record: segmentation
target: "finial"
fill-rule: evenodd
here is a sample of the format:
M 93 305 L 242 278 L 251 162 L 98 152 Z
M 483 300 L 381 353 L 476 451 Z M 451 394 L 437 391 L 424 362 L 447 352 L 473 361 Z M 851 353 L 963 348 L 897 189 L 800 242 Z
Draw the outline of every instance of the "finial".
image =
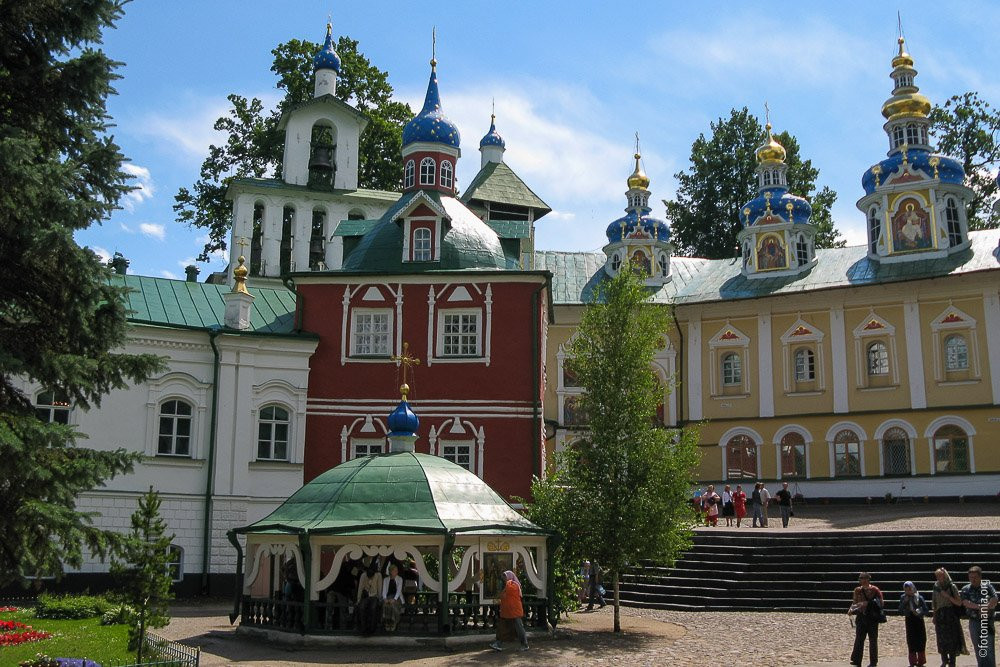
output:
M 903 143 L 901 147 L 902 159 L 903 164 L 908 163 L 908 151 L 909 147 L 907 143 Z
M 636 155 L 637 160 L 640 156 L 640 145 L 639 134 L 637 131 L 635 134 L 636 147 L 635 151 Z
M 400 386 L 400 392 L 403 401 L 406 401 L 410 390 L 410 386 L 407 382 L 407 375 L 411 366 L 415 366 L 420 364 L 420 360 L 409 355 L 408 350 L 409 346 L 408 342 L 404 342 L 402 355 L 389 357 L 391 360 L 397 363 L 402 369 L 403 382 Z
M 882 172 L 882 169 L 880 165 L 876 165 L 871 168 L 871 172 L 875 178 L 875 183 L 876 187 L 880 187 L 880 176 Z
M 327 30 L 327 37 L 332 37 L 332 13 L 328 13 Z
M 495 120 L 495 97 L 494 97 L 492 98 L 491 99 L 491 119 Z
M 933 174 L 934 178 L 939 178 L 939 170 L 940 158 L 936 156 L 929 158 L 928 164 L 933 168 L 934 172 Z
M 436 26 L 432 28 L 432 57 L 430 63 L 432 69 L 436 68 L 437 61 L 436 60 Z
M 249 294 L 246 285 L 246 278 L 249 272 L 249 271 L 245 265 L 245 257 L 241 254 L 238 258 L 238 266 L 233 270 L 234 284 L 232 292 L 239 293 Z
M 898 35 L 899 55 L 902 55 L 904 52 L 904 44 L 905 40 L 903 36 L 902 24 L 901 23 L 901 12 L 897 9 L 897 27 Z
M 792 223 L 794 222 L 793 215 L 793 209 L 794 207 L 792 202 L 788 202 L 785 207 L 788 213 L 789 222 Z
M 772 126 L 770 121 L 769 108 L 767 101 L 766 100 L 764 104 L 765 112 L 766 124 L 766 128 L 769 134 L 771 130 Z

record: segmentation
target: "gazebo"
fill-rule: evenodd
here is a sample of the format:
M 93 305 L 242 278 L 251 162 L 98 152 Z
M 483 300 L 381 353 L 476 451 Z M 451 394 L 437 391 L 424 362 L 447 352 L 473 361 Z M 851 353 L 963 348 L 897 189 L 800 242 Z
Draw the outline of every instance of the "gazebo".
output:
M 395 635 L 436 636 L 491 633 L 495 630 L 500 576 L 504 570 L 515 570 L 523 584 L 526 629 L 548 629 L 551 604 L 550 534 L 525 518 L 474 473 L 446 459 L 413 451 L 419 421 L 408 405 L 404 383 L 402 400 L 388 418 L 390 453 L 349 460 L 312 479 L 267 517 L 227 534 L 237 551 L 237 597 L 231 621 L 241 616 L 240 631 L 266 635 L 269 639 L 301 641 L 297 635 L 357 635 L 353 614 L 357 600 L 345 595 L 341 581 L 350 585 L 352 572 L 374 557 L 408 563 L 419 573 L 419 588 L 405 597 Z M 239 541 L 238 535 L 246 535 L 246 558 Z

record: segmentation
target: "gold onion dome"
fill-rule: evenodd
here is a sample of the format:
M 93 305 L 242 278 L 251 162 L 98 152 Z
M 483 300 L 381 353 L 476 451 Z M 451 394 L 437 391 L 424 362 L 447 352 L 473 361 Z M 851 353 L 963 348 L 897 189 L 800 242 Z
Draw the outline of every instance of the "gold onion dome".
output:
M 636 163 L 634 172 L 629 177 L 627 181 L 628 187 L 630 189 L 648 189 L 650 182 L 649 178 L 642 169 L 640 165 L 640 160 L 641 156 L 637 151 L 634 156 Z
M 773 138 L 772 131 L 772 125 L 768 122 L 766 125 L 767 137 L 767 141 L 757 149 L 756 154 L 758 161 L 762 163 L 767 162 L 784 162 L 786 155 L 786 151 L 784 147 Z
M 898 92 L 888 99 L 882 107 L 882 114 L 888 120 L 894 120 L 902 118 L 924 118 L 928 116 L 932 107 L 931 101 L 917 90 L 916 86 L 912 85 L 898 89 L 911 92 Z M 913 70 L 914 60 L 904 49 L 904 40 L 901 36 L 898 41 L 899 45 L 899 52 L 892 60 L 894 71 L 901 70 Z

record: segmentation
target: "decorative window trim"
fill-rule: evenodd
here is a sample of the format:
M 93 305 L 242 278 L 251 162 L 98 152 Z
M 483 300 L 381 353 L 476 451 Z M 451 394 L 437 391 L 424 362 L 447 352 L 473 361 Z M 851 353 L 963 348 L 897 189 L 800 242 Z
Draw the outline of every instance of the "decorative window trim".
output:
M 750 382 L 751 370 L 749 360 L 749 354 L 750 338 L 733 326 L 727 320 L 725 325 L 709 340 L 710 390 L 712 397 L 724 396 L 722 381 L 722 361 L 723 355 L 731 351 L 739 353 L 741 357 L 742 373 L 742 384 L 738 385 L 741 389 L 740 394 L 749 395 L 751 386 Z
M 182 372 L 170 372 L 147 383 L 146 455 L 152 458 L 163 455 L 158 455 L 159 416 L 160 406 L 163 402 L 170 400 L 183 400 L 192 405 L 190 456 L 165 457 L 179 460 L 204 458 L 203 451 L 205 437 L 203 432 L 204 426 L 207 422 L 206 416 L 208 403 L 208 392 L 212 384 L 200 381 L 192 375 Z
M 289 415 L 287 453 L 288 457 L 285 461 L 277 460 L 260 460 L 261 463 L 292 463 L 301 464 L 304 460 L 305 425 L 308 392 L 283 380 L 273 379 L 253 387 L 253 397 L 254 407 L 251 413 L 252 423 L 257 424 L 260 409 L 269 405 L 276 405 L 285 409 Z M 256 432 L 254 432 L 255 446 L 250 461 L 257 462 L 256 453 Z
M 867 432 L 861 426 L 854 422 L 846 421 L 842 421 L 831 426 L 826 435 L 825 439 L 828 443 L 829 451 L 830 478 L 836 478 L 835 449 L 835 439 L 838 433 L 844 430 L 851 430 L 859 437 L 859 463 L 860 477 L 866 477 L 865 452 L 865 444 L 868 439 Z M 856 477 L 852 477 L 842 476 L 841 478 L 848 479 L 852 479 Z
M 880 476 L 885 476 L 884 445 L 884 437 L 889 430 L 895 428 L 901 429 L 906 433 L 909 440 L 909 452 L 910 474 L 917 475 L 916 467 L 915 454 L 916 441 L 918 436 L 915 428 L 908 422 L 901 419 L 893 418 L 882 422 L 876 429 L 873 434 L 874 439 L 878 445 L 879 457 L 879 464 Z
M 343 425 L 341 432 L 341 463 L 348 460 L 349 445 L 352 439 L 367 440 L 381 439 L 387 442 L 388 430 L 382 418 L 369 414 L 362 417 L 358 417 L 349 425 Z
M 428 286 L 427 366 L 445 363 L 482 363 L 489 367 L 491 361 L 492 335 L 492 306 L 493 302 L 491 282 L 486 284 L 485 289 L 478 283 L 464 283 L 457 286 L 450 282 L 436 290 L 434 285 Z M 467 357 L 443 356 L 444 328 L 444 313 L 450 314 L 479 313 L 478 336 L 478 355 Z M 483 297 L 482 306 L 468 306 L 463 308 L 437 307 L 438 302 L 452 287 L 456 291 L 462 286 L 471 298 Z
M 784 393 L 796 393 L 799 389 L 798 385 L 812 385 L 812 387 L 802 387 L 803 391 L 826 391 L 826 375 L 823 343 L 826 335 L 813 325 L 805 321 L 800 316 L 785 332 L 780 338 L 782 345 L 783 373 Z M 798 381 L 795 372 L 795 355 L 798 350 L 803 348 L 809 349 L 813 353 L 814 363 L 814 379 L 810 381 Z
M 979 356 L 979 348 L 977 332 L 977 321 L 965 312 L 949 303 L 948 307 L 943 311 L 931 322 L 932 342 L 934 353 L 934 367 L 935 381 L 939 383 L 956 380 L 981 380 L 981 364 Z M 964 336 L 967 348 L 968 360 L 968 368 L 949 371 L 946 366 L 945 343 L 951 334 L 959 334 Z M 969 376 L 955 378 L 956 373 Z
M 54 389 L 38 388 L 33 395 L 32 404 L 37 416 L 38 410 L 45 410 L 49 413 L 45 423 L 63 423 L 53 418 L 58 413 L 65 413 L 66 417 L 65 425 L 76 426 L 75 412 L 74 407 L 68 395 L 66 397 L 66 404 L 62 405 L 57 403 L 59 392 Z M 52 394 L 52 398 L 49 402 L 44 404 L 40 403 L 41 396 L 47 394 Z
M 254 461 L 271 463 L 276 462 L 292 462 L 291 452 L 294 446 L 293 433 L 293 421 L 292 416 L 294 411 L 287 405 L 276 402 L 269 402 L 256 409 L 255 422 L 257 426 L 254 442 L 255 446 L 254 453 Z M 275 446 L 278 441 L 275 437 L 275 433 L 277 426 L 282 424 L 286 425 L 285 456 L 281 458 L 275 456 Z M 270 457 L 260 457 L 260 429 L 262 422 L 271 425 L 268 443 Z M 270 408 L 273 408 L 284 411 L 285 420 L 278 419 L 278 415 L 264 422 L 262 415 L 263 411 Z
M 965 432 L 968 442 L 969 474 L 976 474 L 976 469 L 974 451 L 974 438 L 976 431 L 972 423 L 962 417 L 955 415 L 945 415 L 934 420 L 925 428 L 924 435 L 928 442 L 930 461 L 930 475 L 936 474 L 934 435 L 944 426 L 956 426 Z
M 352 333 L 353 329 L 353 320 L 350 314 L 352 300 L 362 289 L 366 290 L 362 301 L 382 302 L 380 308 L 391 308 L 392 299 L 395 298 L 395 313 L 390 330 L 392 337 L 390 356 L 396 355 L 402 348 L 402 322 L 403 288 L 402 283 L 397 283 L 394 288 L 391 284 L 381 284 L 363 283 L 356 285 L 345 285 L 342 301 L 341 335 L 340 339 L 341 351 L 341 366 L 346 365 L 349 361 L 353 363 L 387 363 L 387 357 L 354 357 L 349 354 L 353 349 Z M 373 288 L 377 290 L 379 299 L 368 298 L 372 293 Z M 383 291 L 390 295 L 383 297 Z
M 469 446 L 470 459 L 469 464 L 469 470 L 483 479 L 484 471 L 485 441 L 485 430 L 483 426 L 477 427 L 471 422 L 467 420 L 461 420 L 458 416 L 443 421 L 440 426 L 436 428 L 432 426 L 429 436 L 429 454 L 444 457 L 444 446 Z
M 431 157 L 427 156 L 422 159 L 419 166 L 419 186 L 432 186 L 436 185 L 437 177 L 437 162 Z
M 811 452 L 813 441 L 813 437 L 808 429 L 798 424 L 789 424 L 782 427 L 774 434 L 773 443 L 775 447 L 776 459 L 776 479 L 782 479 L 782 464 L 781 455 L 782 441 L 788 434 L 797 434 L 802 437 L 805 450 L 805 474 L 803 478 L 795 477 L 794 479 L 805 479 L 807 480 L 811 478 Z
M 406 263 L 416 261 L 440 261 L 442 230 L 442 221 L 440 217 L 424 216 L 403 218 L 403 242 L 402 261 Z M 414 260 L 413 255 L 412 242 L 414 231 L 413 223 L 417 223 L 417 227 L 427 227 L 429 222 L 432 231 L 431 242 L 431 252 L 432 256 L 430 260 Z
M 350 440 L 350 460 L 359 458 L 358 450 L 361 446 L 368 452 L 363 456 L 370 456 L 387 453 L 388 451 L 388 443 L 386 439 L 352 437 Z M 374 454 L 370 453 L 370 450 L 375 447 L 379 447 L 380 451 Z
M 483 345 L 483 317 L 481 308 L 440 308 L 437 313 L 438 321 L 435 357 L 441 359 L 461 359 L 470 358 L 474 359 L 482 357 Z M 459 321 L 465 317 L 474 317 L 475 325 L 475 352 L 469 355 L 455 354 L 446 354 L 445 349 L 445 325 L 447 317 L 459 317 Z M 461 331 L 454 335 L 459 336 L 459 345 L 464 346 L 468 334 Z
M 349 344 L 350 348 L 350 357 L 356 359 L 376 359 L 385 360 L 390 359 L 394 352 L 393 338 L 394 324 L 393 312 L 391 308 L 352 308 L 350 318 L 350 339 Z M 357 335 L 356 326 L 358 317 L 364 315 L 383 315 L 387 316 L 387 330 L 385 333 L 387 345 L 387 350 L 386 354 L 361 354 L 357 352 Z
M 877 338 L 882 338 L 887 345 L 888 367 L 887 383 L 891 386 L 898 385 L 899 380 L 898 359 L 895 340 L 896 328 L 872 310 L 853 330 L 855 343 L 856 379 L 858 390 L 872 387 L 868 370 L 868 345 Z
M 430 227 L 421 227 L 412 228 L 412 246 L 411 244 L 412 261 L 431 261 L 433 258 L 433 246 L 432 231 Z
M 403 188 L 405 189 L 412 188 L 415 184 L 415 161 L 411 159 L 406 162 L 404 169 L 404 179 Z
M 158 404 L 158 422 L 156 456 L 161 457 L 188 459 L 192 458 L 194 434 L 194 420 L 195 406 L 185 399 L 177 397 L 166 397 Z M 169 437 L 171 442 L 170 452 L 159 451 L 160 438 Z M 170 434 L 164 434 L 162 430 L 164 419 L 169 419 L 173 425 Z M 187 452 L 178 452 L 179 439 L 187 438 Z M 187 435 L 180 435 L 178 425 L 183 422 L 187 422 L 188 430 Z M 174 407 L 179 411 L 165 414 L 164 409 L 169 405 Z M 188 413 L 184 414 L 180 412 L 180 406 L 186 406 Z
M 764 441 L 762 437 L 754 429 L 747 427 L 735 427 L 726 431 L 720 439 L 718 444 L 722 449 L 722 477 L 724 481 L 729 481 L 728 470 L 728 452 L 729 444 L 736 436 L 745 436 L 749 438 L 754 442 L 756 449 L 756 475 L 755 479 L 760 479 L 763 477 L 762 470 L 762 455 L 761 446 Z M 745 479 L 740 477 L 738 481 L 742 481 Z
M 453 189 L 454 185 L 454 167 L 452 162 L 448 160 L 442 160 L 440 166 L 440 186 L 449 189 Z

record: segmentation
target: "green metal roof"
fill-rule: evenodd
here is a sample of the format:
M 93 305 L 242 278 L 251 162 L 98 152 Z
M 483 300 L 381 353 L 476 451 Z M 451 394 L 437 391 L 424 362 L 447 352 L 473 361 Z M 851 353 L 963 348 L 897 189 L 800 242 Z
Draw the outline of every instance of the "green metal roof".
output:
M 344 260 L 343 271 L 415 273 L 438 270 L 475 269 L 518 269 L 518 258 L 506 256 L 496 233 L 471 212 L 462 202 L 434 191 L 415 191 L 406 194 L 387 211 L 380 220 L 361 240 Z M 401 225 L 393 219 L 417 196 L 426 196 L 445 211 L 449 220 L 441 242 L 440 261 L 424 262 L 403 262 L 402 253 L 403 242 Z
M 339 223 L 332 236 L 342 236 L 346 237 L 353 236 L 363 236 L 373 229 L 380 221 L 380 219 L 374 219 L 370 220 L 344 220 Z
M 551 211 L 550 207 L 543 201 L 514 173 L 506 163 L 498 162 L 488 164 L 480 170 L 461 197 L 462 201 L 467 203 L 474 200 L 507 204 L 529 207 L 544 211 L 542 215 Z
M 210 329 L 224 326 L 225 303 L 222 295 L 230 291 L 229 285 L 222 285 L 134 275 L 113 275 L 111 283 L 128 287 L 127 307 L 130 311 L 129 320 L 138 323 Z M 261 288 L 250 287 L 249 291 L 255 298 L 250 310 L 251 328 L 246 333 L 291 334 L 294 326 L 295 294 L 287 289 Z
M 355 190 L 341 189 L 317 189 L 302 185 L 295 185 L 286 183 L 280 178 L 237 178 L 230 181 L 226 194 L 227 199 L 233 199 L 233 191 L 238 190 L 268 192 L 274 190 L 282 190 L 294 193 L 308 193 L 311 198 L 319 200 L 332 199 L 339 199 L 356 200 L 360 202 L 375 201 L 390 203 L 397 201 L 401 196 L 399 192 L 359 188 Z
M 530 238 L 532 222 L 524 220 L 487 220 L 486 223 L 490 228 L 494 230 L 501 239 L 515 239 Z
M 339 534 L 348 535 L 373 534 L 417 534 L 495 530 L 525 534 L 545 534 L 544 530 L 533 524 L 515 510 L 484 482 L 470 471 L 440 457 L 417 453 L 404 452 L 350 460 L 323 473 L 302 487 L 268 516 L 248 526 L 236 529 L 237 533 Z
M 874 262 L 867 258 L 867 246 L 816 250 L 817 263 L 813 268 L 797 276 L 756 279 L 745 278 L 741 272 L 741 262 L 737 259 L 710 260 L 697 258 L 673 257 L 670 261 L 672 280 L 656 292 L 654 301 L 683 304 L 765 297 L 778 294 L 792 294 L 826 289 L 889 283 L 1000 269 L 1000 230 L 985 230 L 970 233 L 971 248 L 945 258 L 893 263 Z M 540 251 L 535 254 L 536 269 L 550 271 L 553 275 L 553 304 L 581 304 L 591 300 L 595 288 L 606 275 L 604 270 L 605 254 L 600 252 L 566 252 Z

